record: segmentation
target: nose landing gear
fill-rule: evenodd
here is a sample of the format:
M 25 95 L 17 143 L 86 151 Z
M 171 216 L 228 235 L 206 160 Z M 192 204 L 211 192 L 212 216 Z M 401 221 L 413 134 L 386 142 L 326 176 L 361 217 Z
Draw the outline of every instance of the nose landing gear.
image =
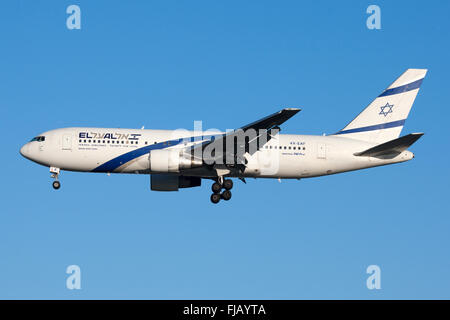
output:
M 59 181 L 54 181 L 52 184 L 53 188 L 56 190 L 58 190 L 59 189 L 61 185 Z
M 55 179 L 55 181 L 53 181 L 52 185 L 55 190 L 57 190 L 61 187 L 61 183 L 59 182 L 58 178 L 60 171 L 60 169 L 55 167 L 50 167 L 51 178 Z
M 231 190 L 233 186 L 233 181 L 230 179 L 218 179 L 217 181 L 213 183 L 211 189 L 213 193 L 210 198 L 212 203 L 216 204 L 220 202 L 221 198 L 222 199 L 226 201 L 230 200 L 232 196 Z M 221 193 L 220 193 L 222 189 L 226 189 Z

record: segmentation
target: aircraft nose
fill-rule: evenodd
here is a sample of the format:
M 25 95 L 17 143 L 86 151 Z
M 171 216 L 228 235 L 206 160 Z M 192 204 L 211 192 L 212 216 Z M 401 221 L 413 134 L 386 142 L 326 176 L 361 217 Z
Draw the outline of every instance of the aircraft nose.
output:
M 29 156 L 28 151 L 29 147 L 28 143 L 24 145 L 23 145 L 20 150 L 20 153 L 23 157 L 28 158 Z

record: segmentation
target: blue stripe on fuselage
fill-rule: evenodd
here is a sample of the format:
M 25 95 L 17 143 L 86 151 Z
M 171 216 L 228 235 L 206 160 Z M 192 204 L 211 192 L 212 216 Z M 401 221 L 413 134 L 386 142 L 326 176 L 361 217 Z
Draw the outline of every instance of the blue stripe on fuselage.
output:
M 336 133 L 335 134 L 335 135 L 342 134 L 354 133 L 358 132 L 371 131 L 375 130 L 386 129 L 401 126 L 403 126 L 406 120 L 407 119 L 402 119 L 404 120 L 400 120 L 381 124 L 363 127 L 345 130 L 340 131 Z
M 423 78 L 408 84 L 394 88 L 388 89 L 386 90 L 381 94 L 377 97 L 382 97 L 392 95 L 401 93 L 413 90 L 419 88 L 423 80 Z
M 137 158 L 150 152 L 151 150 L 162 149 L 174 146 L 184 142 L 194 142 L 197 137 L 199 142 L 208 139 L 214 139 L 213 134 L 208 136 L 189 137 L 171 140 L 166 141 L 150 145 L 125 153 L 115 158 L 108 161 L 92 170 L 92 172 L 112 172 L 119 167 Z

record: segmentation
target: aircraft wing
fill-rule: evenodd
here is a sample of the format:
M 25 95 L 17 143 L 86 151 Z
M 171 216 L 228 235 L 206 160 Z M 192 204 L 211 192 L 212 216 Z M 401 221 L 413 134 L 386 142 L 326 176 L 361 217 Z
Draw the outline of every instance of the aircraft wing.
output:
M 285 108 L 271 115 L 265 117 L 257 121 L 251 123 L 240 128 L 245 131 L 251 128 L 257 130 L 262 129 L 269 130 L 282 124 L 293 116 L 302 110 L 298 108 Z
M 295 108 L 285 108 L 273 114 L 224 134 L 213 137 L 211 141 L 204 142 L 198 145 L 192 146 L 190 152 L 195 153 L 201 151 L 203 156 L 203 161 L 207 163 L 215 163 L 230 164 L 226 159 L 234 158 L 234 165 L 245 165 L 244 153 L 253 154 L 263 146 L 267 142 L 280 131 L 279 126 L 296 114 L 302 109 Z M 224 151 L 210 155 L 206 152 L 202 152 L 207 148 L 212 146 L 213 142 L 219 149 Z M 233 141 L 234 146 L 233 150 L 226 150 L 227 141 Z M 242 136 L 251 131 L 253 135 L 249 134 L 249 137 L 243 140 Z

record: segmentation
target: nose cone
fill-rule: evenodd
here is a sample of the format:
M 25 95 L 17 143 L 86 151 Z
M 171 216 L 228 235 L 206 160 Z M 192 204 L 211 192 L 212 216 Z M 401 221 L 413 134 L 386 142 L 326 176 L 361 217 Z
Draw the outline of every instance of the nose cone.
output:
M 24 145 L 23 145 L 20 150 L 20 154 L 24 157 L 28 159 L 29 159 L 29 145 L 28 143 Z

